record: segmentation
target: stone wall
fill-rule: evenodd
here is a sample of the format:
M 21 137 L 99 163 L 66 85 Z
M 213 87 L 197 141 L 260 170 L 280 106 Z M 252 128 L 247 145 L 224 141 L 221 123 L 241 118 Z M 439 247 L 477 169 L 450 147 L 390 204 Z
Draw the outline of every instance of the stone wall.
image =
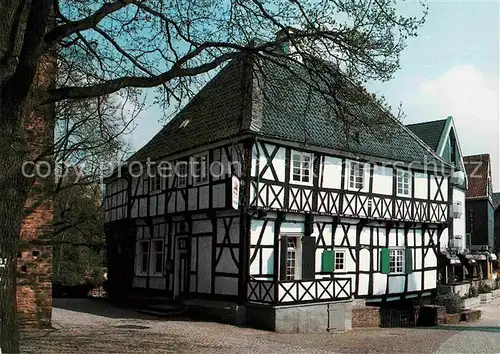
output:
M 352 302 L 350 300 L 326 303 L 318 303 L 276 306 L 270 306 L 254 304 L 247 304 L 246 315 L 247 325 L 256 328 L 274 331 L 281 333 L 319 333 L 341 331 L 346 331 L 351 329 L 352 317 L 351 319 Z
M 380 327 L 380 314 L 379 309 L 380 308 L 376 307 L 367 306 L 365 307 L 352 308 L 352 328 L 375 327 Z

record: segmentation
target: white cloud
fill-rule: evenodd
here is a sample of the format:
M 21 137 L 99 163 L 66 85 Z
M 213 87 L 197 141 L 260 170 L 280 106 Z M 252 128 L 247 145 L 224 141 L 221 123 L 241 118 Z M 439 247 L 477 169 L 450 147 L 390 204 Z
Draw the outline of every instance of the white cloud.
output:
M 407 95 L 404 100 L 405 110 L 409 119 L 404 123 L 442 119 L 452 115 L 456 124 L 462 150 L 465 155 L 484 153 L 489 153 L 491 158 L 493 167 L 494 189 L 500 191 L 500 150 L 499 146 L 500 136 L 500 91 L 498 78 L 489 77 L 485 73 L 470 65 L 460 65 L 452 68 L 441 75 L 432 79 L 412 83 L 412 93 L 404 90 Z

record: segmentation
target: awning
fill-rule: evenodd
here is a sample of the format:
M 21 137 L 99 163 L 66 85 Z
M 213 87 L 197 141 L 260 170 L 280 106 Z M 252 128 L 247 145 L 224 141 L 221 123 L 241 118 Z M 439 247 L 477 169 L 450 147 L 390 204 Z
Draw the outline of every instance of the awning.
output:
M 476 261 L 473 255 L 467 254 L 466 256 L 465 254 L 465 259 L 466 259 L 468 263 L 472 264 L 476 263 Z
M 475 260 L 487 260 L 487 256 L 483 254 L 474 254 L 473 256 Z
M 441 259 L 440 262 L 445 265 L 453 265 L 451 266 L 461 265 L 461 262 L 459 258 L 455 256 L 453 256 L 445 252 L 441 251 L 440 254 Z
M 497 255 L 493 253 L 491 253 L 490 256 L 492 261 L 496 261 L 497 259 Z

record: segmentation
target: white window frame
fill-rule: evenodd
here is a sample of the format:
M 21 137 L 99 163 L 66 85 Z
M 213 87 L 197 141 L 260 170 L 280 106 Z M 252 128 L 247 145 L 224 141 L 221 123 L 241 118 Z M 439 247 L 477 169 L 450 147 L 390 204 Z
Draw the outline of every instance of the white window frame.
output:
M 136 270 L 136 274 L 139 275 L 148 275 L 149 264 L 150 254 L 150 241 L 148 240 L 141 240 L 137 242 L 137 249 Z M 147 254 L 146 259 L 146 267 L 144 271 L 143 268 L 143 258 L 144 254 L 142 246 L 143 244 L 147 244 L 147 250 L 149 250 L 145 253 Z
M 290 159 L 290 183 L 293 184 L 309 185 L 313 185 L 313 154 L 311 153 L 294 150 L 292 149 Z M 305 158 L 309 158 L 308 167 L 306 164 L 307 162 Z M 298 180 L 294 179 L 298 176 Z
M 290 280 L 301 280 L 302 274 L 302 235 L 294 234 L 285 234 L 287 233 L 281 235 L 287 237 L 287 249 L 285 250 L 280 250 L 287 252 L 287 260 L 286 264 L 287 270 L 287 276 L 285 280 L 289 281 Z M 288 245 L 289 240 L 293 240 L 291 239 L 295 240 L 295 246 L 294 250 L 295 254 L 294 265 L 294 272 L 293 279 L 289 279 L 288 272 L 288 267 L 289 263 L 288 258 L 288 253 L 291 249 Z
M 396 194 L 399 196 L 404 196 L 408 197 L 411 196 L 412 190 L 412 175 L 410 171 L 402 169 L 397 169 L 396 176 Z M 407 182 L 404 181 L 405 178 L 407 178 Z M 407 173 L 407 176 L 402 175 Z
M 162 178 L 159 174 L 157 170 L 155 168 L 154 174 L 153 176 L 149 178 L 149 189 L 150 193 L 158 193 L 162 191 L 163 190 L 162 185 Z M 157 186 L 157 183 L 159 183 L 159 186 Z
M 152 239 L 151 241 L 150 252 L 151 257 L 150 268 L 150 274 L 153 275 L 163 275 L 164 265 L 164 249 L 165 245 L 163 239 Z M 156 255 L 157 257 L 158 253 L 161 253 L 161 262 L 160 260 L 161 269 L 158 273 L 156 270 L 157 260 Z M 157 242 L 161 242 L 161 245 L 160 252 L 157 251 L 156 244 Z
M 209 166 L 208 151 L 200 154 L 194 155 L 191 159 L 191 167 L 190 172 L 191 170 L 192 181 L 193 185 L 198 185 L 203 184 L 208 182 L 209 178 Z M 199 165 L 200 171 L 196 171 Z M 204 164 L 202 163 L 203 159 L 206 160 Z
M 365 174 L 366 164 L 362 162 L 354 161 L 349 161 L 349 168 L 348 185 L 350 190 L 363 190 L 365 187 Z M 361 170 L 361 175 L 359 172 Z M 354 173 L 358 172 L 357 174 Z M 356 179 L 361 179 L 359 180 Z
M 337 271 L 339 272 L 346 271 L 346 256 L 347 254 L 345 249 L 334 249 L 334 272 Z M 338 255 L 341 254 L 342 254 L 342 260 L 341 268 L 337 268 L 337 260 L 339 259 Z
M 178 161 L 176 165 L 175 172 L 177 175 L 177 186 L 178 188 L 182 188 L 186 187 L 187 183 L 188 175 L 188 163 L 185 161 Z M 181 167 L 183 171 L 181 171 Z
M 389 250 L 389 274 L 404 274 L 405 272 L 405 248 L 403 247 L 390 247 Z M 400 266 L 398 266 L 398 261 L 400 261 Z M 393 257 L 397 257 L 396 258 L 393 262 Z M 394 263 L 393 267 L 390 263 Z M 402 270 L 398 270 L 399 267 Z

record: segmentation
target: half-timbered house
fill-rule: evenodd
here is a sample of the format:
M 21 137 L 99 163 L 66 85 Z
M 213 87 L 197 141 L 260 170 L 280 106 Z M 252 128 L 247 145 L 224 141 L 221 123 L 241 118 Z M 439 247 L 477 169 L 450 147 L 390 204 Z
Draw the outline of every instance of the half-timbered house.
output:
M 383 137 L 370 130 L 355 129 L 350 140 L 343 125 L 324 101 L 284 66 L 261 59 L 259 63 L 243 57 L 227 64 L 175 118 L 106 181 L 106 225 L 108 244 L 110 296 L 121 297 L 133 291 L 180 299 L 207 299 L 239 304 L 248 323 L 262 327 L 287 331 L 342 329 L 349 327 L 349 301 L 358 298 L 374 301 L 393 301 L 431 296 L 436 289 L 440 238 L 449 223 L 449 184 L 452 167 L 408 129 L 373 102 L 369 107 L 360 107 L 359 113 L 385 120 Z M 167 176 L 140 174 L 139 166 L 149 159 L 157 169 L 164 163 L 175 171 Z
M 461 285 L 470 282 L 467 269 L 471 259 L 465 257 L 466 247 L 466 232 L 465 195 L 467 188 L 467 179 L 464 162 L 457 131 L 452 116 L 445 119 L 413 124 L 406 126 L 439 155 L 443 159 L 454 167 L 448 187 L 450 206 L 448 218 L 449 224 L 446 232 L 441 236 L 439 260 L 441 283 L 454 292 L 463 293 L 467 287 Z

